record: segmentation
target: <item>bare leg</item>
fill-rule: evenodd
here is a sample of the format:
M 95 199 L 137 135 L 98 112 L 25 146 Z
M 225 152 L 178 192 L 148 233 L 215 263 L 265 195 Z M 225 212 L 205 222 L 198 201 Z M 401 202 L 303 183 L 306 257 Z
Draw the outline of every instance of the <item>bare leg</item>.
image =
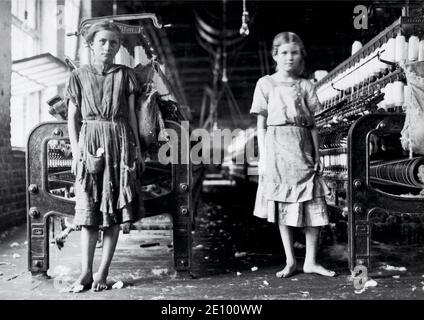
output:
M 94 278 L 94 281 L 92 286 L 92 290 L 96 291 L 100 291 L 104 290 L 108 288 L 106 280 L 108 275 L 109 269 L 115 250 L 120 230 L 120 225 L 115 225 L 111 227 L 104 230 L 103 235 L 103 247 L 101 263 L 97 272 Z
M 296 264 L 296 260 L 294 254 L 293 243 L 293 239 L 291 227 L 283 225 L 279 225 L 280 233 L 283 244 L 286 257 L 286 266 L 280 271 L 276 273 L 276 276 L 280 278 L 286 278 L 293 274 L 293 273 L 296 269 L 297 265 Z
M 316 263 L 316 258 L 318 243 L 320 232 L 320 227 L 305 227 L 306 247 L 306 252 L 304 265 L 302 270 L 306 273 L 314 273 L 319 274 L 325 276 L 333 277 L 335 274 L 335 272 L 327 269 L 320 265 Z
M 82 255 L 81 264 L 82 269 L 81 274 L 77 280 L 72 287 L 70 291 L 77 293 L 83 291 L 87 285 L 90 285 L 93 281 L 93 266 L 94 254 L 97 240 L 98 232 L 98 227 L 88 227 L 82 226 L 81 231 L 81 257 Z

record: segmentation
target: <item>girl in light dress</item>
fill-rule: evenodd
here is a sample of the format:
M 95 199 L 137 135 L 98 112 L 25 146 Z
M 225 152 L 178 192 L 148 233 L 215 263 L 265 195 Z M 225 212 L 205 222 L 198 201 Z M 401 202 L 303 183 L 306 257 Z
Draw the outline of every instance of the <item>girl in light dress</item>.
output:
M 286 266 L 276 273 L 277 277 L 284 278 L 291 276 L 297 270 L 297 262 L 294 255 L 292 227 L 304 228 L 306 240 L 306 253 L 302 272 L 334 277 L 335 272 L 325 268 L 316 261 L 320 228 L 328 224 L 328 216 L 325 196 L 329 191 L 321 177 L 322 167 L 320 160 L 318 134 L 314 119 L 314 112 L 319 105 L 313 84 L 308 80 L 300 78 L 304 65 L 304 59 L 306 54 L 302 40 L 293 32 L 283 32 L 276 35 L 273 41 L 272 56 L 277 65 L 275 74 L 263 76 L 257 81 L 250 113 L 257 115 L 257 121 L 259 156 L 259 180 L 254 212 L 254 215 L 278 224 L 286 258 Z

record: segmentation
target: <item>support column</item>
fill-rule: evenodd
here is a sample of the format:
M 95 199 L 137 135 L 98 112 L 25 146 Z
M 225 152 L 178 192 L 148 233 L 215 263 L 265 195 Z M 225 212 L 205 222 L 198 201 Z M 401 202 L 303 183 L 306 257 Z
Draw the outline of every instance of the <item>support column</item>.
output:
M 10 120 L 11 76 L 12 63 L 11 52 L 11 26 L 12 22 L 11 5 L 11 0 L 2 0 L 0 3 L 0 27 L 2 31 L 0 34 L 0 62 L 0 124 L 0 181 L 2 182 L 0 186 L 0 231 L 25 221 L 25 190 L 24 159 L 12 151 L 10 136 Z

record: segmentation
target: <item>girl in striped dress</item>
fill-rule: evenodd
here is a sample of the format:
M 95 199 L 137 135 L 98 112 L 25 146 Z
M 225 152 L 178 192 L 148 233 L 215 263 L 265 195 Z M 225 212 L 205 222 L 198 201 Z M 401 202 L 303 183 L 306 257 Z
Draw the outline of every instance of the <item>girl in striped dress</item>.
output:
M 68 120 L 68 127 L 73 156 L 72 170 L 76 177 L 75 188 L 76 200 L 74 224 L 81 227 L 82 273 L 72 288 L 72 292 L 79 292 L 90 287 L 95 291 L 107 289 L 107 277 L 122 223 L 128 224 L 141 218 L 143 207 L 139 177 L 142 163 L 134 102 L 138 89 L 137 81 L 132 69 L 122 65 L 112 64 L 121 44 L 121 31 L 114 23 L 100 22 L 92 25 L 85 35 L 86 41 L 89 45 L 94 59 L 92 64 L 82 66 L 71 73 L 66 95 L 69 99 Z M 93 278 L 93 260 L 99 228 L 103 230 L 103 247 L 101 262 L 97 272 Z

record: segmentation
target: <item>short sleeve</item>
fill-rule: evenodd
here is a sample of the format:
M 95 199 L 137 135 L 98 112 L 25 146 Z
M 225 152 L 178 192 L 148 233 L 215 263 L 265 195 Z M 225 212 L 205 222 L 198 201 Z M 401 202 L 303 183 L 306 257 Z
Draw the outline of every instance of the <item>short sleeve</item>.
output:
M 268 114 L 267 110 L 268 102 L 268 94 L 265 89 L 263 83 L 262 78 L 257 81 L 253 97 L 252 105 L 250 110 L 250 114 L 267 116 Z
M 135 74 L 134 70 L 130 68 L 127 68 L 127 94 L 129 95 L 133 94 L 137 95 L 140 94 L 141 90 L 140 86 Z
M 318 110 L 320 106 L 320 103 L 318 97 L 316 93 L 316 89 L 315 85 L 310 82 L 309 80 L 305 80 L 306 103 L 308 107 L 312 114 L 314 114 L 316 110 Z
M 81 100 L 82 94 L 81 87 L 82 89 L 81 83 L 78 77 L 77 72 L 76 70 L 73 70 L 70 75 L 65 95 L 65 98 L 69 99 L 80 111 L 81 107 Z

